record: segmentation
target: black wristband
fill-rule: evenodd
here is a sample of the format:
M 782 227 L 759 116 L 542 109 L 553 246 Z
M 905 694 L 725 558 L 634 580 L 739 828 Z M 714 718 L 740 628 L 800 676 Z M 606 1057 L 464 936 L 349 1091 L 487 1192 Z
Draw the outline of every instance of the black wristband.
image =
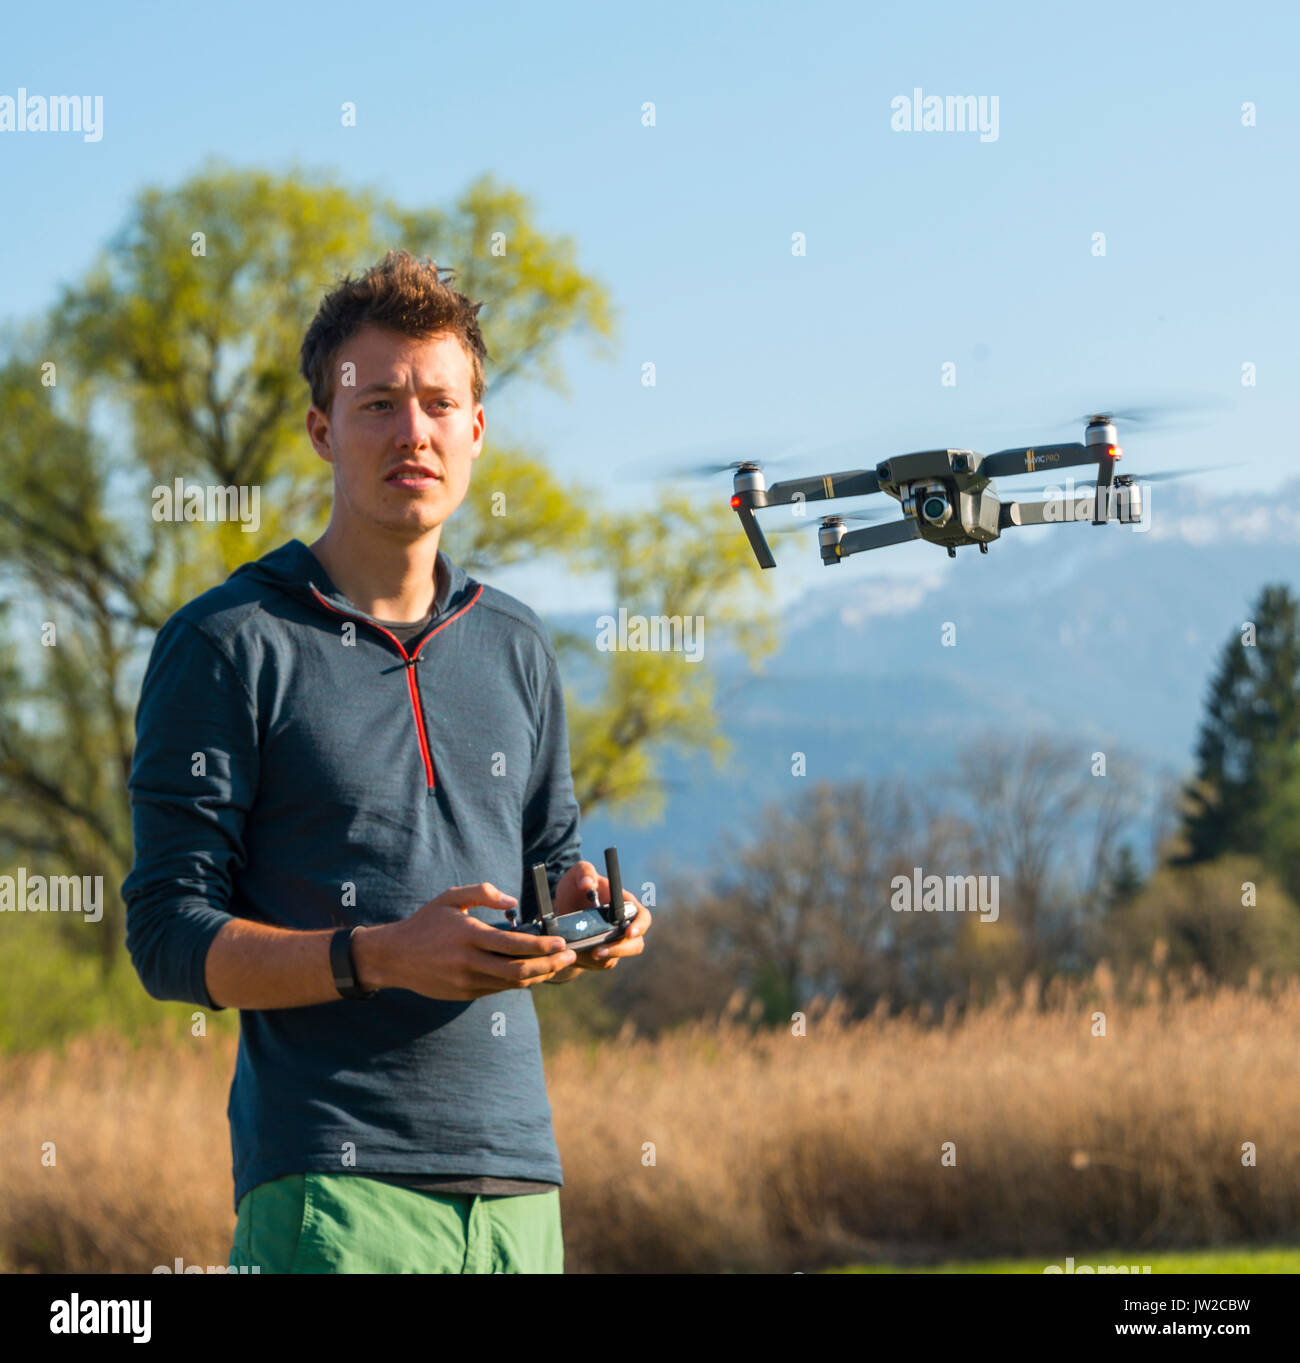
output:
M 359 987 L 351 947 L 352 936 L 358 930 L 356 926 L 340 928 L 333 934 L 330 944 L 330 962 L 334 983 L 340 997 L 352 999 L 371 999 L 379 990 L 364 991 Z

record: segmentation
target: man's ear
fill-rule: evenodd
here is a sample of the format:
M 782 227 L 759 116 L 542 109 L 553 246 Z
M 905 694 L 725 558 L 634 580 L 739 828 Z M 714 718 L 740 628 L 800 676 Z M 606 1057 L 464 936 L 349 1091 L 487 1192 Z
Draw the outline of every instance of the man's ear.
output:
M 478 458 L 482 451 L 485 432 L 485 412 L 483 407 L 480 403 L 475 410 L 475 421 L 479 428 L 476 446 L 472 454 L 473 459 Z
M 306 430 L 315 451 L 322 459 L 331 464 L 334 462 L 330 440 L 330 426 L 328 417 L 313 404 L 306 415 Z

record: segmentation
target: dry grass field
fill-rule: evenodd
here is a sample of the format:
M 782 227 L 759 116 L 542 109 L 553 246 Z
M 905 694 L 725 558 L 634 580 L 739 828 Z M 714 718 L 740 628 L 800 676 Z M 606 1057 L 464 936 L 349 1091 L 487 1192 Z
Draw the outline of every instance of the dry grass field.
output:
M 1044 1264 L 1118 1243 L 1138 1250 L 1300 1240 L 1300 983 L 1233 990 L 1142 971 L 1119 986 L 1102 967 L 1089 981 L 1009 993 L 975 1012 L 846 1021 L 834 1004 L 812 1004 L 803 1026 L 755 1032 L 737 1000 L 724 1016 L 654 1040 L 630 1036 L 598 1046 L 565 1045 L 547 1054 L 548 1082 L 568 1181 L 562 1196 L 568 1271 L 787 1271 L 875 1261 L 903 1264 L 992 1255 L 1043 1256 Z M 233 1223 L 225 1104 L 234 1055 L 229 1036 L 143 1048 L 100 1032 L 54 1051 L 0 1058 L 0 1126 L 5 1131 L 0 1208 L 0 1267 L 10 1271 L 146 1271 L 180 1257 L 188 1264 L 224 1265 Z M 55 1164 L 41 1163 L 52 1141 Z

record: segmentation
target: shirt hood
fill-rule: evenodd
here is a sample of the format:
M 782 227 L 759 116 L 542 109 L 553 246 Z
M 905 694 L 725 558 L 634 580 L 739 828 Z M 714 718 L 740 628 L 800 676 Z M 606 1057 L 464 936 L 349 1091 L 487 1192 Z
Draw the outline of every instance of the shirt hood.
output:
M 243 576 L 276 587 L 293 597 L 321 607 L 320 597 L 337 611 L 371 620 L 377 618 L 363 611 L 336 587 L 317 557 L 305 543 L 295 538 L 258 559 L 240 566 L 231 575 L 231 579 Z M 439 549 L 436 560 L 442 565 L 441 582 L 433 604 L 433 623 L 453 613 L 463 605 L 478 584 Z

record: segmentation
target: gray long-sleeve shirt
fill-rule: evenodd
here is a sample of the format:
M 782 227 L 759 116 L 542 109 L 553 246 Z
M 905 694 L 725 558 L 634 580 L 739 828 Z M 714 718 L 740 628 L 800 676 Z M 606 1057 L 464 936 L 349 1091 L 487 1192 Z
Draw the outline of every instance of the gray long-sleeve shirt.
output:
M 305 543 L 293 539 L 194 600 L 167 621 L 155 642 L 141 693 L 130 787 L 136 858 L 124 885 L 128 951 L 150 995 L 216 1009 L 204 983 L 204 959 L 213 937 L 233 915 L 298 930 L 396 921 L 452 886 L 487 880 L 518 899 L 525 919 L 536 909 L 527 865 L 545 860 L 552 889 L 580 856 L 579 812 L 572 788 L 563 694 L 553 650 L 539 617 L 520 601 L 472 579 L 444 555 L 432 626 L 409 649 L 344 598 Z M 510 989 L 472 1002 L 438 1001 L 395 988 L 367 1000 L 338 1000 L 302 1008 L 241 1011 L 241 1036 L 229 1104 L 236 1206 L 245 1192 L 266 1180 L 297 1172 L 476 1175 L 562 1184 L 531 991 Z

